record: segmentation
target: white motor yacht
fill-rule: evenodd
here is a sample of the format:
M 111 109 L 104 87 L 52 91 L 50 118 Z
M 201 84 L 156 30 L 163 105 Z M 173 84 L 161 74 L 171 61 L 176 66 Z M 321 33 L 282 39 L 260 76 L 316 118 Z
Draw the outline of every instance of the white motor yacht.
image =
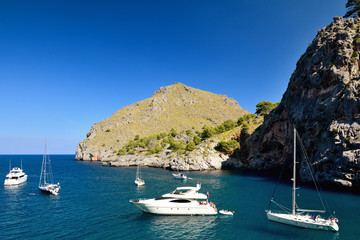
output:
M 160 197 L 151 199 L 147 199 L 131 200 L 129 201 L 141 210 L 147 213 L 157 214 L 164 215 L 217 215 L 217 210 L 215 204 L 209 203 L 206 195 L 202 193 L 198 193 L 201 187 L 198 183 L 196 187 L 180 187 L 176 188 L 172 193 L 165 194 Z
M 5 186 L 16 185 L 23 183 L 27 181 L 27 176 L 23 171 L 21 168 L 15 167 L 10 170 L 9 174 L 6 175 L 7 179 L 6 177 L 4 184 Z

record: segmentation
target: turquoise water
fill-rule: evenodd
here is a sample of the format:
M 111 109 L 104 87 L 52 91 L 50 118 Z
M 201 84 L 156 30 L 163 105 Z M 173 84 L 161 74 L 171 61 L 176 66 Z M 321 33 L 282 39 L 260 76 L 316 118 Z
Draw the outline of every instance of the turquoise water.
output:
M 328 204 L 334 209 L 339 220 L 340 231 L 336 233 L 296 228 L 268 221 L 264 212 L 274 189 L 277 179 L 246 174 L 242 171 L 219 171 L 189 172 L 188 176 L 194 179 L 185 182 L 175 180 L 167 170 L 152 168 L 142 168 L 142 175 L 146 182 L 146 187 L 136 187 L 134 183 L 136 168 L 122 168 L 104 167 L 99 163 L 74 161 L 74 155 L 55 155 L 51 156 L 55 182 L 61 182 L 61 190 L 59 196 L 50 196 L 39 192 L 38 185 L 42 156 L 38 155 L 0 155 L 0 171 L 1 181 L 0 192 L 0 239 L 360 239 L 360 195 L 328 191 L 322 192 Z M 219 215 L 215 216 L 157 216 L 143 213 L 129 202 L 129 199 L 156 197 L 168 192 L 179 186 L 195 186 L 198 182 L 202 184 L 201 193 L 209 192 L 211 200 L 217 205 L 218 209 L 230 209 L 236 212 L 234 216 Z M 18 187 L 3 187 L 3 181 L 9 170 L 9 158 L 12 162 L 12 166 L 19 166 L 22 158 L 24 171 L 28 174 L 28 182 Z M 284 183 L 279 186 L 277 198 L 284 200 L 286 205 L 290 207 L 290 187 Z M 299 196 L 306 204 L 315 205 L 315 200 L 307 196 L 316 195 L 313 190 L 305 188 L 304 194 Z

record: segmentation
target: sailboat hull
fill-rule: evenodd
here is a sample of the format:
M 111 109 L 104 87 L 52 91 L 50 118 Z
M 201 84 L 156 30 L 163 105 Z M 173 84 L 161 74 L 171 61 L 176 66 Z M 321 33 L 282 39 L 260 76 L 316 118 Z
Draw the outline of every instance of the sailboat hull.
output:
M 135 184 L 138 186 L 142 186 L 145 185 L 145 181 L 138 178 L 135 180 Z
M 331 231 L 335 231 L 335 232 L 339 230 L 339 228 L 336 222 L 334 222 L 336 221 L 331 219 L 327 220 L 321 218 L 319 219 L 315 219 L 311 217 L 313 216 L 307 215 L 295 215 L 283 213 L 274 213 L 270 211 L 267 211 L 267 216 L 269 220 L 297 227 L 304 228 L 322 230 Z
M 40 186 L 39 185 L 39 190 L 44 193 L 50 194 L 57 195 L 59 194 L 60 186 L 56 184 L 46 184 L 48 185 Z

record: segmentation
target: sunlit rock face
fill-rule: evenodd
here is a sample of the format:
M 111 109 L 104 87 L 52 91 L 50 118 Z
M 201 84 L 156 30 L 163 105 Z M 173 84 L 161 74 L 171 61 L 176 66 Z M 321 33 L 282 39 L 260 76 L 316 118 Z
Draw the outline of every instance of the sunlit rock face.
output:
M 247 160 L 242 160 L 246 167 L 256 169 L 271 169 L 281 166 L 287 159 L 292 159 L 293 145 L 293 127 L 296 127 L 305 147 L 317 179 L 322 182 L 349 187 L 359 187 L 360 151 L 360 107 L 359 103 L 360 89 L 359 59 L 360 51 L 360 34 L 359 30 L 360 18 L 344 20 L 340 17 L 335 17 L 333 22 L 319 31 L 316 37 L 309 45 L 306 51 L 300 58 L 279 106 L 265 117 L 264 123 L 248 140 L 249 151 Z M 310 177 L 303 159 L 304 155 L 298 154 L 300 161 L 300 173 L 302 181 L 309 181 Z

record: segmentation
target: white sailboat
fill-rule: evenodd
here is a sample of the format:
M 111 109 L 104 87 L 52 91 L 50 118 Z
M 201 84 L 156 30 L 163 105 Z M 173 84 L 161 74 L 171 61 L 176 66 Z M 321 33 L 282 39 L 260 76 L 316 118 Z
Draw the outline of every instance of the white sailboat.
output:
M 138 164 L 137 169 L 135 183 L 137 186 L 141 186 L 145 185 L 145 181 L 141 179 L 141 173 L 139 165 Z
M 49 156 L 47 156 L 47 142 L 46 140 L 45 147 L 45 152 L 43 157 L 41 173 L 39 183 L 39 190 L 40 190 L 45 193 L 53 194 L 54 195 L 58 195 L 60 188 L 60 183 L 54 184 L 52 172 L 51 163 Z
M 266 210 L 267 216 L 269 220 L 298 227 L 304 228 L 324 230 L 333 231 L 338 231 L 339 227 L 337 223 L 339 221 L 334 217 L 330 217 L 327 219 L 320 217 L 320 215 L 313 216 L 308 213 L 325 213 L 325 210 L 316 210 L 302 209 L 298 208 L 296 201 L 296 190 L 298 189 L 296 186 L 296 139 L 297 135 L 295 127 L 294 130 L 294 145 L 293 168 L 293 175 L 292 182 L 293 180 L 292 195 L 292 210 L 286 208 L 273 200 L 273 196 L 269 205 L 273 202 L 274 203 L 285 211 L 283 212 L 274 212 L 270 210 Z M 312 175 L 311 169 L 309 164 L 308 165 Z

